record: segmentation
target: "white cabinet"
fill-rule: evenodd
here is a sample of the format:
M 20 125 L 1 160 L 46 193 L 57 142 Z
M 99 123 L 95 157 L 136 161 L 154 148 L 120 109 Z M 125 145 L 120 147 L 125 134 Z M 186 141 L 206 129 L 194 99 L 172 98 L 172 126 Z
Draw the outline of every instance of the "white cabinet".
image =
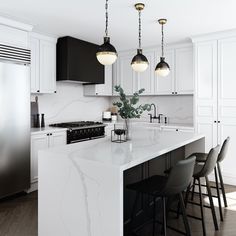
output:
M 193 50 L 192 46 L 190 47 L 179 48 L 175 50 L 175 92 L 177 92 L 177 94 L 192 94 L 194 90 L 193 68 Z
M 56 39 L 41 35 L 33 33 L 30 36 L 31 61 L 31 93 L 52 93 L 56 92 Z
M 205 145 L 206 153 L 213 147 L 217 145 L 217 83 L 217 41 L 213 41 L 211 42 L 205 42 L 199 43 L 195 48 L 195 66 L 196 90 L 195 97 L 196 101 L 195 114 L 196 128 L 197 132 L 206 134 Z
M 170 68 L 170 72 L 168 76 L 164 77 L 158 76 L 157 75 L 155 79 L 156 85 L 156 94 L 161 95 L 167 95 L 174 94 L 175 90 L 175 67 L 174 69 L 175 54 L 174 50 L 166 50 L 165 55 L 165 61 L 169 64 Z M 157 62 L 158 63 L 160 59 L 158 57 Z
M 104 84 L 98 84 L 88 85 L 84 85 L 84 95 L 87 96 L 112 96 L 112 88 L 113 84 L 112 80 L 113 76 L 113 66 L 104 66 L 104 76 L 105 76 L 104 80 Z
M 235 158 L 236 152 L 236 95 L 235 91 L 236 81 L 236 72 L 234 66 L 236 59 L 236 36 L 228 38 L 211 40 L 195 43 L 195 69 L 196 87 L 195 110 L 196 125 L 197 131 L 206 134 L 206 152 L 208 152 L 210 148 L 222 143 L 227 136 L 231 138 L 228 152 L 226 157 L 222 164 L 223 166 L 223 173 L 226 183 L 232 184 L 236 184 L 236 176 L 234 167 L 236 164 Z
M 41 150 L 48 148 L 48 136 L 45 134 L 38 134 L 36 135 L 32 135 L 31 138 L 31 183 L 34 183 L 38 181 L 38 151 Z
M 165 60 L 169 65 L 171 70 L 168 76 L 164 77 L 159 77 L 155 75 L 155 68 L 161 57 L 157 53 L 157 48 L 150 48 L 146 50 L 143 50 L 143 53 L 147 58 L 149 62 L 149 66 L 145 72 L 139 73 L 133 71 L 131 65 L 131 61 L 136 52 L 134 50 L 120 53 L 117 61 L 114 66 L 114 72 L 113 85 L 119 85 L 123 88 L 127 95 L 131 95 L 134 92 L 142 88 L 146 89 L 142 95 L 166 95 L 189 94 L 193 94 L 194 89 L 193 70 L 193 49 L 192 45 L 188 44 L 181 45 L 174 45 L 166 49 L 165 54 Z
M 179 126 L 174 127 L 170 127 L 166 126 L 167 127 L 162 126 L 161 129 L 161 130 L 166 131 L 182 132 L 184 132 L 193 133 L 194 131 L 194 129 L 190 127 L 177 127 Z
M 31 184 L 33 184 L 37 183 L 38 179 L 38 151 L 41 150 L 51 147 L 66 145 L 66 131 L 56 131 L 58 132 L 54 132 L 40 133 L 42 132 L 37 133 L 33 133 L 31 136 Z
M 154 78 L 155 62 L 155 51 L 153 50 L 144 50 L 143 53 L 147 58 L 149 62 L 149 66 L 145 72 L 139 73 L 132 70 L 131 63 L 132 59 L 136 53 L 136 51 L 132 50 L 132 51 L 121 53 L 119 53 L 118 59 L 116 65 L 115 63 L 114 76 L 113 85 L 120 85 L 124 90 L 127 95 L 131 95 L 135 92 L 142 88 L 146 89 L 145 90 L 142 95 L 152 95 L 155 93 L 154 84 L 155 76 Z M 114 95 L 118 95 L 115 92 Z
M 194 89 L 193 68 L 193 51 L 192 44 L 188 46 L 180 46 L 172 47 L 171 49 L 167 49 L 165 53 L 165 61 L 169 64 L 170 68 L 170 72 L 168 76 L 164 77 L 156 77 L 156 94 L 161 95 L 166 95 L 189 94 L 193 94 Z
M 119 53 L 117 61 L 114 66 L 116 67 L 116 74 L 114 80 L 114 86 L 116 85 L 120 85 L 124 90 L 127 95 L 132 95 L 135 90 L 136 85 L 135 74 L 131 66 L 131 62 L 134 55 L 135 55 L 135 51 L 133 51 L 131 52 Z M 114 95 L 117 95 L 115 91 Z
M 143 88 L 146 90 L 141 94 L 144 95 L 154 95 L 155 91 L 154 87 L 155 77 L 155 52 L 153 51 L 148 51 L 144 50 L 144 54 L 147 58 L 149 62 L 149 65 L 146 71 L 139 73 L 135 72 L 135 76 L 134 79 L 136 80 L 134 84 L 136 85 L 135 90 L 136 91 Z

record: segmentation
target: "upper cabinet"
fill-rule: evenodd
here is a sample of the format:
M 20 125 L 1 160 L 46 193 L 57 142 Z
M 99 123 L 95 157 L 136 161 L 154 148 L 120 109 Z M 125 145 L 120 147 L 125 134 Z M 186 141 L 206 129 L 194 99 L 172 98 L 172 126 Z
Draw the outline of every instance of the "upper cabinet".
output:
M 56 93 L 56 39 L 42 35 L 34 33 L 33 32 L 30 36 L 31 61 L 31 93 Z
M 191 46 L 189 47 L 179 48 L 175 50 L 175 92 L 177 92 L 177 94 L 192 94 L 194 90 L 193 68 L 193 47 Z
M 113 66 L 104 66 L 105 74 L 104 72 L 105 77 L 104 80 L 104 84 L 96 84 L 84 85 L 84 95 L 87 96 L 112 96 L 112 82 L 113 84 L 112 78 L 113 70 Z
M 114 72 L 113 85 L 119 85 L 123 88 L 127 95 L 131 95 L 134 92 L 142 88 L 146 89 L 142 95 L 168 95 L 189 94 L 193 94 L 194 89 L 193 70 L 193 49 L 192 44 L 186 44 L 184 45 L 174 45 L 170 47 L 165 50 L 165 55 L 166 61 L 169 65 L 171 69 L 169 75 L 165 77 L 158 77 L 155 73 L 155 68 L 160 59 L 160 55 L 158 55 L 157 51 L 161 51 L 155 48 L 144 50 L 143 49 L 143 53 L 147 58 L 149 62 L 149 67 L 145 72 L 139 73 L 133 71 L 131 65 L 131 60 L 135 54 L 135 50 L 119 53 L 117 61 L 114 66 Z
M 132 68 L 131 66 L 131 62 L 134 55 L 135 55 L 135 51 L 130 52 L 120 53 L 118 54 L 118 58 L 115 64 L 114 63 L 114 67 L 116 67 L 115 72 L 114 81 L 113 85 L 119 85 L 123 88 L 127 95 L 132 95 L 135 89 L 136 85 L 135 73 Z M 113 94 L 116 95 L 116 93 Z
M 175 90 L 175 51 L 171 49 L 165 51 L 165 61 L 169 64 L 170 68 L 170 72 L 168 76 L 164 77 L 159 76 L 155 75 L 155 85 L 156 91 L 155 91 L 157 95 L 169 95 L 174 94 Z M 156 61 L 156 65 L 160 60 L 159 56 Z

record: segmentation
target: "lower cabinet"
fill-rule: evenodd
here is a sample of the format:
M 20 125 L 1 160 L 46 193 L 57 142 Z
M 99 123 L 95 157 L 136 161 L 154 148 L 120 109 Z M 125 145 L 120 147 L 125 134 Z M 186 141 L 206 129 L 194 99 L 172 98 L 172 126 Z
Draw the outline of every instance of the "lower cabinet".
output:
M 37 189 L 38 175 L 38 151 L 52 147 L 66 145 L 66 131 L 59 131 L 57 132 L 39 133 L 35 133 L 31 134 L 31 190 L 29 191 L 33 191 Z
M 183 132 L 188 132 L 193 133 L 194 132 L 194 128 L 188 127 L 161 127 L 161 130 L 168 131 Z

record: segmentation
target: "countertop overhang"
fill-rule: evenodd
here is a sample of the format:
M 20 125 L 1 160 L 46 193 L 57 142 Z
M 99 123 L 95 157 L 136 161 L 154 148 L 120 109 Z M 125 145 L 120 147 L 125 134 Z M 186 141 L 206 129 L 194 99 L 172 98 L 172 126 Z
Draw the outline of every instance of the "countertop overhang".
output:
M 152 127 L 148 127 L 144 128 L 137 128 L 132 131 L 132 139 L 124 143 L 112 143 L 110 137 L 72 144 L 60 147 L 51 148 L 46 150 L 40 151 L 41 154 L 48 153 L 58 154 L 58 158 L 65 157 L 71 158 L 77 162 L 83 161 L 90 162 L 94 162 L 98 165 L 110 166 L 112 168 L 117 168 L 123 171 L 130 168 L 145 162 L 193 142 L 201 139 L 205 137 L 203 134 L 184 132 L 161 131 Z M 39 158 L 43 158 L 42 154 Z

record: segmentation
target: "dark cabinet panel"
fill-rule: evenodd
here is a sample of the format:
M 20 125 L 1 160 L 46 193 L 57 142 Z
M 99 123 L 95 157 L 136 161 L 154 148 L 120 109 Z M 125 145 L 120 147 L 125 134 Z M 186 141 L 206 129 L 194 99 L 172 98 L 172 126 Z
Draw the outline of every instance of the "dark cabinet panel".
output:
M 98 45 L 88 42 L 67 36 L 58 39 L 57 46 L 57 81 L 65 81 L 63 82 L 69 81 L 85 83 L 104 84 L 104 66 L 99 63 L 96 57 L 96 53 L 97 51 Z

